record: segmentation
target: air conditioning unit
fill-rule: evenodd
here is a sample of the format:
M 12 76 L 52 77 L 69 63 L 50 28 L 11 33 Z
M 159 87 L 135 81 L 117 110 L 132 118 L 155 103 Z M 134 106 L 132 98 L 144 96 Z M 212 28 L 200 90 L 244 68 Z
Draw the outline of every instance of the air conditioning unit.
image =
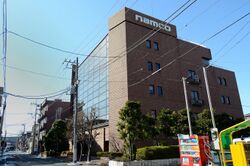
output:
M 197 99 L 193 99 L 191 102 L 192 105 L 195 106 L 202 106 L 203 104 L 203 100 Z
M 199 79 L 198 75 L 192 75 L 194 76 L 189 76 L 187 79 L 187 83 L 194 84 L 199 84 L 200 83 L 200 79 Z

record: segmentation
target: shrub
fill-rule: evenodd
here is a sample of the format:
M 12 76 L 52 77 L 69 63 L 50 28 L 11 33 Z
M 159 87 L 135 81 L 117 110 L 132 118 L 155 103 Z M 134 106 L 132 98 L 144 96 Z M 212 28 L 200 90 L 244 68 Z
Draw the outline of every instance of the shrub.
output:
M 67 156 L 73 156 L 73 152 L 68 151 L 67 154 Z
M 145 147 L 137 149 L 137 153 L 136 158 L 138 160 L 148 160 L 161 159 L 178 158 L 179 158 L 179 150 L 178 146 L 148 146 L 150 147 Z
M 46 151 L 47 156 L 52 156 L 52 157 L 56 156 L 56 155 L 55 151 L 51 150 L 50 151 Z
M 117 157 L 120 157 L 124 154 L 117 152 L 97 152 L 97 156 L 100 157 L 110 157 L 108 158 L 113 159 Z

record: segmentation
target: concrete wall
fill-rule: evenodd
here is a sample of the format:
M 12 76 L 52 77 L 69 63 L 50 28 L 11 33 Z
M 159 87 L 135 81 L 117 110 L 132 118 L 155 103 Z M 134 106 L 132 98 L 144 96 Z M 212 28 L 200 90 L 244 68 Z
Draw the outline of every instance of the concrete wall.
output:
M 126 47 L 127 49 L 126 42 L 126 28 L 124 20 L 125 10 L 123 10 L 115 16 L 110 18 L 109 27 L 109 44 L 108 51 L 109 61 L 108 74 L 109 106 L 109 141 L 115 140 L 119 140 L 119 135 L 117 132 L 117 125 L 119 117 L 119 111 L 128 99 L 127 75 L 127 56 Z M 114 148 L 111 143 L 109 143 L 111 151 Z M 115 57 L 117 58 L 110 58 Z
M 123 162 L 113 161 L 109 161 L 109 166 L 176 166 L 180 165 L 180 159 L 178 158 L 174 159 L 170 159 L 154 160 L 147 160 L 139 161 Z

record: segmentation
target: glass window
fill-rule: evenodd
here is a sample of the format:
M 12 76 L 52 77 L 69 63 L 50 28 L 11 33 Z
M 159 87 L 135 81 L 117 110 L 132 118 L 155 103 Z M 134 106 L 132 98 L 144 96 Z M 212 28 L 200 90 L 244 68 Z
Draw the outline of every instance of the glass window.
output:
M 210 64 L 210 60 L 206 58 L 203 57 L 202 60 L 203 65 L 208 66 Z
M 217 80 L 218 84 L 222 85 L 222 81 L 221 77 L 218 77 Z
M 155 63 L 156 69 L 157 70 L 161 69 L 161 67 L 160 63 Z
M 154 50 L 159 50 L 159 46 L 158 42 L 154 42 Z
M 196 75 L 196 72 L 192 70 L 188 70 L 188 77 L 192 79 L 194 79 Z
M 157 86 L 157 90 L 158 96 L 163 96 L 163 90 L 161 86 Z
M 153 71 L 153 63 L 149 61 L 148 61 L 147 65 L 148 71 Z
M 192 100 L 196 100 L 195 101 L 199 100 L 199 92 L 197 91 L 192 91 L 191 94 Z
M 228 97 L 229 96 L 225 97 L 225 100 L 226 104 L 231 104 L 230 98 Z
M 151 110 L 151 117 L 155 119 L 156 119 L 157 115 L 156 110 Z
M 219 77 L 218 76 L 217 81 L 220 85 L 227 86 L 227 82 L 226 78 L 222 77 L 224 78 Z
M 151 94 L 151 95 L 155 93 L 154 89 L 154 85 L 152 84 L 150 84 L 149 87 L 149 94 Z
M 225 98 L 225 96 L 221 96 L 221 103 L 225 104 L 226 103 Z
M 151 41 L 150 40 L 146 40 L 146 46 L 147 48 L 151 48 Z
M 222 78 L 222 84 L 223 86 L 227 86 L 227 82 L 225 78 Z

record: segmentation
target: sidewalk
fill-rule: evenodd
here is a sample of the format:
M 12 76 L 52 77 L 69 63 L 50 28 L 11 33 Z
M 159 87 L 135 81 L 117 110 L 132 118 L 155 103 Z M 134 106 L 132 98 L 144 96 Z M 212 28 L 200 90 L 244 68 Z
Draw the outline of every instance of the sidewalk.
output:
M 77 162 L 77 164 L 85 166 L 108 166 L 109 159 L 108 161 L 108 159 L 100 158 L 94 158 L 90 161 L 90 163 L 85 162 L 87 161 L 83 161 Z

